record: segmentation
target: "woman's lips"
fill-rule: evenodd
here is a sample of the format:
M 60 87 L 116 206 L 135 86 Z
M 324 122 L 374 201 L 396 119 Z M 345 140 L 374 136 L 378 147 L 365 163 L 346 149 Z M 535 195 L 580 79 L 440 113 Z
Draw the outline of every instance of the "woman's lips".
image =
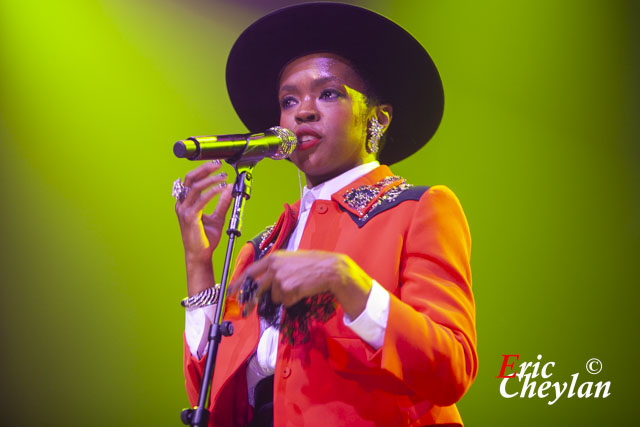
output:
M 305 135 L 305 136 L 298 139 L 298 142 L 297 149 L 301 150 L 305 150 L 310 148 L 316 145 L 320 140 L 320 138 L 310 135 Z
M 311 148 L 320 142 L 321 138 L 319 134 L 314 131 L 310 129 L 299 129 L 296 134 L 298 141 L 297 149 L 302 150 L 306 150 Z

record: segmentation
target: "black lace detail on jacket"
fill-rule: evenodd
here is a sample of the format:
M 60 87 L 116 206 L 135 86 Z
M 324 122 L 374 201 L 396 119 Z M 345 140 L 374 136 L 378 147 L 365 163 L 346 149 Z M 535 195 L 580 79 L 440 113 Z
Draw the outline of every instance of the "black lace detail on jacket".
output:
M 284 318 L 281 325 L 283 343 L 288 340 L 291 345 L 305 343 L 309 340 L 310 334 L 309 328 L 312 321 L 324 323 L 335 315 L 337 303 L 333 295 L 327 292 L 307 298 L 286 309 L 284 314 Z

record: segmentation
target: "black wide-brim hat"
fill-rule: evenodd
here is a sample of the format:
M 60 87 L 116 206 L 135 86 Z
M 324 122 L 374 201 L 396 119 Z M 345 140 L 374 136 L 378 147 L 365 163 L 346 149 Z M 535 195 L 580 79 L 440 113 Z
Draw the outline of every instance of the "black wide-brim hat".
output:
M 306 3 L 277 10 L 261 18 L 248 27 L 239 37 L 232 48 L 227 61 L 226 76 L 227 87 L 232 104 L 241 120 L 251 132 L 262 132 L 280 122 L 280 108 L 278 98 L 278 86 L 281 70 L 291 60 L 311 53 L 326 52 L 337 54 L 352 62 L 374 90 L 382 102 L 391 104 L 393 108 L 392 120 L 387 132 L 387 139 L 379 155 L 380 163 L 393 164 L 412 155 L 427 143 L 436 131 L 443 115 L 444 97 L 440 76 L 431 58 L 419 42 L 405 30 L 390 20 L 376 13 L 360 7 L 337 3 Z

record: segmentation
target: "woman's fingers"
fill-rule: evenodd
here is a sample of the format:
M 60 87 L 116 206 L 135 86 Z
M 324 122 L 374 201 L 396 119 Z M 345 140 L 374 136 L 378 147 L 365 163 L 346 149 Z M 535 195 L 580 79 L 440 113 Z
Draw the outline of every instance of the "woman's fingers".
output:
M 212 186 L 212 185 L 224 183 L 227 177 L 227 173 L 224 172 L 204 177 L 194 182 L 190 187 L 190 189 L 183 203 L 184 205 L 189 206 L 193 205 L 197 210 L 203 209 L 206 204 L 213 196 L 210 197 L 206 202 L 202 203 L 203 191 Z M 218 194 L 224 187 L 215 189 L 218 190 L 214 192 L 213 195 Z
M 218 160 L 213 160 L 215 161 L 205 163 L 199 166 L 185 175 L 184 185 L 189 187 L 193 185 L 197 181 L 209 175 L 217 170 L 221 168 L 221 162 Z
M 224 193 L 228 186 L 226 182 L 215 181 L 211 184 L 213 187 L 204 192 L 200 194 L 194 202 L 192 206 L 194 210 L 199 212 L 203 210 L 210 201 L 217 195 Z
M 204 194 L 202 198 L 204 205 L 213 197 L 218 193 L 220 194 L 219 200 L 213 213 L 210 215 L 201 214 L 201 220 L 207 237 L 211 245 L 217 246 L 218 243 L 222 234 L 226 212 L 230 206 L 232 189 L 232 185 L 227 185 L 226 188 L 219 187 L 215 188 Z
M 271 272 L 269 279 L 270 285 L 268 290 L 264 292 L 270 291 L 271 295 L 271 301 L 276 304 L 280 304 L 283 303 L 283 297 L 281 285 L 275 278 L 274 274 Z M 268 272 L 265 276 L 269 274 Z
M 176 202 L 176 212 L 179 218 L 181 224 L 186 223 L 200 222 L 201 212 L 209 201 L 218 194 L 222 193 L 226 184 L 227 173 L 223 172 L 212 175 L 211 174 L 220 168 L 219 162 L 207 162 L 187 174 L 185 178 L 185 185 L 189 190 L 184 200 Z M 213 186 L 210 190 L 205 192 L 206 189 Z
M 268 267 L 259 278 L 257 281 L 258 287 L 254 299 L 254 303 L 258 304 L 257 303 L 265 292 L 272 292 L 273 289 L 277 287 L 275 295 L 279 295 L 279 286 L 274 280 L 274 271 Z M 280 302 L 279 296 L 278 298 L 272 300 L 275 304 Z
M 232 197 L 233 185 L 228 183 L 223 186 L 217 186 L 202 195 L 203 202 L 202 209 L 216 194 L 220 194 L 220 196 L 214 211 L 208 215 L 203 214 L 202 217 L 209 222 L 213 221 L 221 223 L 224 219 L 231 203 Z
M 241 290 L 242 294 L 239 299 L 244 303 L 243 310 L 243 315 L 250 313 L 257 304 L 264 293 L 270 291 L 276 284 L 272 282 L 273 274 L 267 269 L 258 279 L 255 279 L 251 276 L 247 276 L 243 282 Z M 274 300 L 273 303 L 279 303 L 279 300 Z
M 230 285 L 229 296 L 234 297 L 237 295 L 239 300 L 245 304 L 244 310 L 243 311 L 247 313 L 250 312 L 257 301 L 257 296 L 261 295 L 264 290 L 259 287 L 265 287 L 266 283 L 261 280 L 263 275 L 268 270 L 271 256 L 261 259 L 252 264 L 245 270 L 241 276 Z
M 290 307 L 302 299 L 313 295 L 332 290 L 332 282 L 343 283 L 345 274 L 351 274 L 344 271 L 342 256 L 318 251 L 302 251 L 294 253 L 277 251 L 249 266 L 237 281 L 232 284 L 230 295 L 234 295 L 242 291 L 239 299 L 245 303 L 244 312 L 249 313 L 260 300 L 264 292 L 271 292 L 271 298 L 274 303 Z M 255 283 L 250 294 L 246 293 L 251 283 Z
M 220 162 L 207 162 L 190 172 L 186 175 L 184 185 L 190 188 L 184 200 L 177 201 L 175 209 L 180 226 L 183 244 L 185 249 L 185 255 L 196 262 L 202 262 L 210 257 L 212 251 L 217 247 L 220 237 L 224 213 L 220 222 L 205 221 L 201 212 L 216 195 L 223 194 L 222 206 L 229 206 L 230 194 L 225 190 L 227 173 L 214 173 L 220 169 Z

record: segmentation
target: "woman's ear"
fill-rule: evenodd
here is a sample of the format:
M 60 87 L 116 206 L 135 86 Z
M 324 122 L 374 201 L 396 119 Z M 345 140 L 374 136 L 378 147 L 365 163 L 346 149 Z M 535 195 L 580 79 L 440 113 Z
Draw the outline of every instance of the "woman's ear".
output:
M 376 113 L 375 113 L 379 123 L 383 126 L 383 132 L 387 132 L 386 131 L 391 122 L 393 113 L 393 107 L 389 104 L 382 104 L 376 107 Z
M 365 146 L 367 152 L 377 157 L 386 140 L 385 133 L 391 123 L 392 117 L 392 106 L 389 104 L 381 104 L 374 107 L 368 120 L 367 129 L 367 134 Z

